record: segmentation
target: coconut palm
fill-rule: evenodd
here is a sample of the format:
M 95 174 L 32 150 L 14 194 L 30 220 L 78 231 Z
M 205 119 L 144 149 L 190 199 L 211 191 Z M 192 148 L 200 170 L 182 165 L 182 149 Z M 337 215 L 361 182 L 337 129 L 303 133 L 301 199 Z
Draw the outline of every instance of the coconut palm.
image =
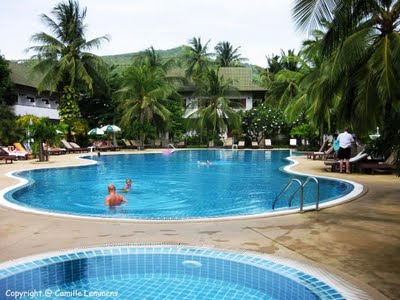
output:
M 233 47 L 229 42 L 225 41 L 224 42 L 220 42 L 215 46 L 216 56 L 216 60 L 217 64 L 221 67 L 225 67 L 240 66 L 240 64 L 246 59 L 242 58 L 241 59 L 241 55 L 239 52 L 240 47 L 233 49 Z
M 52 11 L 53 19 L 42 13 L 41 18 L 44 24 L 49 28 L 53 35 L 43 32 L 34 34 L 31 38 L 33 42 L 39 44 L 28 48 L 28 51 L 32 51 L 36 53 L 32 58 L 38 59 L 38 63 L 34 66 L 33 70 L 44 75 L 38 86 L 38 92 L 48 90 L 52 92 L 56 91 L 61 93 L 65 86 L 70 86 L 76 89 L 84 87 L 93 90 L 93 77 L 102 78 L 98 74 L 105 70 L 105 65 L 99 56 L 87 52 L 94 48 L 99 48 L 102 42 L 110 39 L 106 36 L 104 36 L 87 41 L 85 37 L 85 33 L 87 26 L 84 22 L 86 15 L 86 8 L 81 9 L 77 1 L 70 0 L 56 4 Z
M 40 118 L 32 127 L 32 131 L 31 136 L 35 141 L 38 151 L 39 161 L 49 161 L 48 155 L 44 149 L 44 143 L 51 144 L 55 144 L 53 143 L 59 142 L 59 137 L 57 133 L 57 127 L 49 122 L 48 118 Z
M 165 106 L 169 98 L 175 91 L 172 85 L 167 82 L 164 71 L 159 68 L 154 68 L 145 63 L 141 65 L 131 65 L 126 71 L 123 77 L 123 88 L 117 91 L 119 98 L 119 108 L 122 112 L 121 125 L 126 128 L 128 132 L 132 132 L 131 128 L 136 125 L 136 130 L 139 134 L 141 145 L 143 145 L 146 137 L 146 132 L 150 126 L 152 128 L 151 122 L 166 122 L 170 116 L 170 112 Z
M 333 56 L 331 67 L 329 71 L 330 85 L 339 97 L 337 109 L 344 122 L 350 123 L 357 129 L 366 131 L 388 120 L 394 109 L 398 110 L 400 99 L 400 48 L 400 1 L 360 0 L 351 1 L 341 0 L 297 0 L 294 10 L 294 16 L 301 29 L 314 28 L 326 20 L 331 22 L 324 36 L 321 46 L 322 54 L 326 57 Z
M 232 128 L 238 128 L 240 123 L 240 114 L 234 109 L 240 107 L 239 103 L 228 98 L 238 96 L 238 91 L 233 86 L 232 80 L 227 80 L 222 76 L 220 75 L 218 70 L 211 69 L 206 71 L 203 77 L 197 81 L 198 88 L 193 95 L 198 97 L 198 109 L 192 113 L 189 117 L 195 125 L 195 128 L 200 130 L 200 132 L 205 128 L 212 133 L 212 138 L 216 138 L 220 134 L 227 131 L 229 125 Z
M 193 37 L 189 42 L 189 46 L 185 47 L 184 59 L 187 64 L 186 76 L 189 78 L 194 77 L 199 77 L 207 69 L 210 64 L 210 58 L 212 54 L 207 52 L 208 45 L 210 40 L 204 45 L 202 45 L 200 36 L 199 38 Z

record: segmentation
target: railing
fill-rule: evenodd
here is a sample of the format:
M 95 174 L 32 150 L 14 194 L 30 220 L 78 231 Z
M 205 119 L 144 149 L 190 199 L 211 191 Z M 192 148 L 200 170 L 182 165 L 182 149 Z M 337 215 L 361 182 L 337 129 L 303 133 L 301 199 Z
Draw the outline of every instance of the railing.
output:
M 291 186 L 294 182 L 298 183 L 299 187 L 292 193 L 288 200 L 288 207 L 291 207 L 294 198 L 296 194 L 300 191 L 300 197 L 299 206 L 300 212 L 303 212 L 304 200 L 304 188 L 311 180 L 315 181 L 316 185 L 316 210 L 319 210 L 320 194 L 320 185 L 318 181 L 315 177 L 308 177 L 304 183 L 303 183 L 298 179 L 291 179 L 289 182 L 282 190 L 275 199 L 272 205 L 272 209 L 274 210 L 277 202 L 278 202 L 281 197 Z

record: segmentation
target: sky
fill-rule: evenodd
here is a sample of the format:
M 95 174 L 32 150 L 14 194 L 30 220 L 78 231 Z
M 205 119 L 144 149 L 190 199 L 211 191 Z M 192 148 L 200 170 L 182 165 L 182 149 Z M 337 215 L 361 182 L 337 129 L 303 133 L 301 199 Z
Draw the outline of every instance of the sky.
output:
M 306 37 L 296 30 L 291 14 L 294 0 L 156 0 L 79 0 L 80 6 L 88 8 L 85 22 L 88 26 L 86 36 L 87 40 L 108 34 L 111 38 L 110 42 L 103 43 L 100 49 L 91 51 L 98 55 L 110 55 L 128 53 L 140 51 L 152 46 L 156 49 L 168 49 L 187 44 L 192 37 L 200 37 L 204 43 L 210 40 L 209 51 L 213 51 L 216 44 L 221 41 L 229 41 L 235 48 L 240 46 L 240 52 L 243 57 L 248 59 L 250 63 L 266 67 L 266 55 L 279 54 L 281 50 L 293 49 L 299 50 L 302 42 Z M 60 1 L 56 0 L 2 0 L 0 4 L 0 53 L 7 59 L 21 59 L 28 58 L 34 53 L 25 53 L 27 48 L 34 45 L 30 41 L 30 37 L 35 33 L 44 32 L 51 33 L 41 21 L 40 15 L 45 14 L 52 18 L 51 10 Z

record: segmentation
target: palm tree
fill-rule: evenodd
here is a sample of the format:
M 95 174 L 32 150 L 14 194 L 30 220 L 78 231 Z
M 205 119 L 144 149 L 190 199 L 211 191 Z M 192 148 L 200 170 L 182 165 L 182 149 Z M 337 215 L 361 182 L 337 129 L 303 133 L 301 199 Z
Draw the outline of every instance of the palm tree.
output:
M 210 40 L 204 45 L 202 45 L 200 36 L 199 38 L 193 37 L 189 42 L 189 46 L 185 47 L 184 59 L 187 64 L 186 77 L 190 78 L 193 77 L 199 77 L 207 69 L 211 62 L 210 58 L 212 54 L 207 52 L 207 48 Z
M 140 64 L 146 63 L 149 66 L 153 68 L 160 68 L 164 71 L 167 72 L 177 65 L 177 62 L 175 58 L 171 58 L 169 59 L 163 60 L 160 54 L 155 50 L 153 46 L 152 46 L 147 49 L 139 54 L 137 58 L 135 58 L 135 63 Z
M 195 127 L 201 131 L 205 128 L 211 131 L 213 139 L 217 137 L 220 133 L 227 132 L 228 126 L 235 128 L 238 128 L 240 123 L 240 114 L 233 108 L 239 108 L 239 103 L 229 99 L 229 97 L 236 96 L 238 95 L 238 91 L 232 86 L 232 80 L 226 80 L 220 75 L 218 70 L 210 69 L 204 75 L 197 83 L 198 88 L 193 95 L 199 97 L 198 104 L 199 108 L 188 117 L 195 123 Z
M 10 106 L 4 104 L 0 104 L 0 144 L 7 145 L 11 144 L 17 140 L 18 140 L 18 135 L 16 123 L 16 117 L 13 111 Z
M 141 65 L 131 65 L 126 71 L 123 77 L 123 88 L 118 91 L 120 101 L 119 108 L 122 112 L 121 125 L 126 128 L 128 132 L 133 130 L 128 130 L 136 124 L 136 130 L 139 134 L 141 145 L 143 145 L 146 137 L 146 132 L 149 128 L 154 128 L 151 123 L 166 122 L 170 116 L 170 112 L 165 106 L 169 98 L 175 91 L 174 87 L 167 82 L 164 71 L 159 68 L 154 68 L 145 63 Z
M 239 52 L 240 47 L 233 49 L 233 47 L 230 43 L 226 41 L 227 42 L 219 42 L 215 47 L 216 55 L 217 53 L 216 60 L 217 64 L 221 67 L 225 67 L 238 66 L 246 59 L 242 58 L 241 59 L 241 54 Z
M 87 41 L 85 37 L 85 33 L 87 26 L 84 22 L 86 15 L 86 8 L 80 9 L 78 1 L 68 0 L 69 1 L 59 3 L 53 8 L 52 12 L 54 19 L 44 14 L 41 15 L 42 20 L 50 29 L 53 35 L 43 32 L 34 34 L 31 39 L 38 45 L 28 48 L 28 51 L 34 51 L 36 54 L 31 58 L 38 59 L 38 63 L 33 68 L 34 72 L 39 72 L 44 75 L 38 86 L 39 93 L 45 90 L 62 93 L 65 86 L 69 86 L 80 91 L 84 89 L 93 90 L 93 78 L 101 78 L 100 74 L 106 70 L 106 66 L 99 56 L 86 52 L 94 48 L 99 48 L 102 42 L 110 39 L 106 36 L 104 36 Z
M 321 52 L 326 57 L 331 57 L 332 64 L 328 74 L 332 90 L 337 93 L 339 101 L 337 109 L 344 122 L 348 122 L 361 131 L 366 131 L 381 123 L 391 126 L 387 122 L 394 109 L 398 110 L 400 99 L 400 35 L 400 1 L 360 0 L 349 1 L 343 0 L 297 0 L 294 9 L 294 18 L 301 29 L 312 28 L 323 24 L 326 20 L 330 22 L 321 44 Z
M 48 118 L 40 118 L 32 127 L 32 136 L 34 139 L 38 149 L 39 161 L 49 161 L 48 155 L 44 149 L 43 143 L 52 144 L 58 141 L 59 143 L 59 137 L 57 133 L 57 127 L 49 122 Z

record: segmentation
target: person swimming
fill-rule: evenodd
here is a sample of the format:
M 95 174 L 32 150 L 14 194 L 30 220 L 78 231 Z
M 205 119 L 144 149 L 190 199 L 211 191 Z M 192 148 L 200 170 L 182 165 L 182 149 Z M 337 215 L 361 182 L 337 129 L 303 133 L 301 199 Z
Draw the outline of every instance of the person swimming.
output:
M 196 162 L 200 165 L 211 165 L 211 162 L 208 160 L 207 160 L 204 162 L 200 161 Z
M 126 184 L 122 189 L 122 191 L 127 192 L 130 190 L 132 182 L 131 179 L 127 178 L 129 179 L 126 179 Z

